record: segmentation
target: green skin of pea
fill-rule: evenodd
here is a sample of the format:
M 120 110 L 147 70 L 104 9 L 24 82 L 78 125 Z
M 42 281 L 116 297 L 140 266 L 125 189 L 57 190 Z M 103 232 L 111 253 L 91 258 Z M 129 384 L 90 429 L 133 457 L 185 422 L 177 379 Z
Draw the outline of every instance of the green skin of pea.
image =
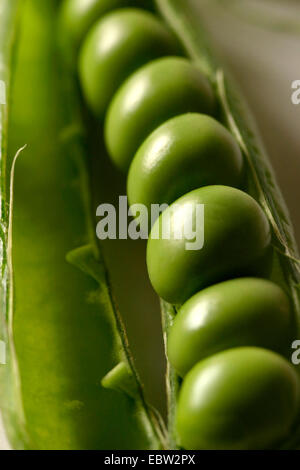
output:
M 151 13 L 138 9 L 119 9 L 107 15 L 94 25 L 83 44 L 79 59 L 79 71 L 81 84 L 86 101 L 96 116 L 103 117 L 110 101 L 117 90 L 126 78 L 137 69 L 148 62 L 163 56 L 179 53 L 177 42 L 173 35 L 162 22 Z
M 181 307 L 170 330 L 168 341 L 168 357 L 172 365 L 181 376 L 185 375 L 197 362 L 220 351 L 239 346 L 255 346 L 267 348 L 284 354 L 288 353 L 292 338 L 292 330 L 293 322 L 290 310 L 290 302 L 284 291 L 277 285 L 267 280 L 256 278 L 240 278 L 219 283 L 209 287 L 196 294 Z
M 240 187 L 243 177 L 243 159 L 238 145 L 227 129 L 210 116 L 196 113 L 188 113 L 174 118 L 163 124 L 149 136 L 139 149 L 130 167 L 128 178 L 128 195 L 130 204 L 142 203 L 150 210 L 151 204 L 172 203 L 181 196 L 192 190 L 206 185 L 217 184 Z
M 299 407 L 299 378 L 293 366 L 286 360 L 276 353 L 262 348 L 248 347 L 244 348 L 234 348 L 217 354 L 200 362 L 187 374 L 180 391 L 177 412 L 177 431 L 181 445 L 186 449 L 223 449 L 227 450 L 268 449 L 278 445 L 287 435 L 290 430 Z
M 65 0 L 63 3 L 61 13 L 61 20 L 63 29 L 63 33 L 67 36 L 69 42 L 74 49 L 78 50 L 82 42 L 89 30 L 96 21 L 107 13 L 118 8 L 131 7 L 150 7 L 151 3 L 151 0 Z
M 269 223 L 264 213 L 258 204 L 252 197 L 238 189 L 226 186 L 212 185 L 192 191 L 176 201 L 157 219 L 150 234 L 147 247 L 147 264 L 150 279 L 154 288 L 161 298 L 173 304 L 181 304 L 198 291 L 212 284 L 236 277 L 265 275 L 268 264 L 271 237 Z M 204 246 L 200 249 L 187 249 L 187 242 L 192 242 L 184 236 L 183 228 L 189 225 L 191 221 L 191 207 L 193 208 L 192 223 L 196 222 L 195 216 L 197 204 L 204 204 Z M 171 227 L 170 238 L 162 237 L 163 217 L 167 218 L 170 214 Z M 182 229 L 183 236 L 176 240 L 175 233 Z M 157 239 L 155 234 L 160 234 Z
M 178 115 L 190 112 L 196 112 L 208 114 L 213 114 L 215 105 L 214 95 L 210 83 L 197 67 L 186 59 L 177 57 L 159 59 L 143 67 L 129 78 L 117 92 L 108 110 L 105 126 L 105 135 L 107 147 L 111 157 L 117 166 L 126 171 L 139 147 L 152 131 L 158 127 L 164 122 Z

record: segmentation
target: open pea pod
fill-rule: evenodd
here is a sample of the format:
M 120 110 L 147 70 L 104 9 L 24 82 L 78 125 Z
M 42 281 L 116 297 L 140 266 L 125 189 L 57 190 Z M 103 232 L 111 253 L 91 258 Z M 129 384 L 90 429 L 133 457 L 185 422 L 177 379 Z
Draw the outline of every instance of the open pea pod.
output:
M 223 121 L 235 137 L 244 155 L 247 166 L 247 190 L 260 204 L 269 220 L 272 231 L 272 243 L 275 254 L 274 266 L 271 278 L 282 286 L 292 300 L 294 315 L 294 338 L 299 337 L 300 315 L 300 284 L 299 257 L 292 226 L 286 206 L 267 156 L 260 140 L 259 135 L 250 113 L 239 92 L 236 84 L 227 75 L 209 47 L 209 39 L 201 13 L 201 8 L 205 2 L 197 0 L 156 0 L 157 6 L 165 20 L 173 29 L 185 48 L 187 54 L 209 79 L 213 85 L 220 104 L 220 114 Z M 176 414 L 178 393 L 181 381 L 168 361 L 167 380 L 167 386 L 169 406 L 169 430 L 171 442 L 175 448 L 178 443 L 178 437 L 176 433 Z M 161 301 L 166 347 L 167 348 L 169 332 L 173 324 L 177 312 L 174 306 Z M 300 419 L 298 419 L 286 442 L 280 445 L 285 448 L 294 448 L 300 446 Z
M 7 346 L 7 365 L 1 366 L 2 408 L 7 431 L 15 448 L 188 448 L 224 448 L 299 447 L 299 419 L 295 422 L 298 394 L 298 375 L 286 359 L 263 348 L 273 348 L 273 344 L 231 349 L 232 341 L 225 352 L 214 343 L 210 358 L 202 343 L 204 360 L 199 361 L 196 343 L 196 364 L 185 377 L 185 361 L 181 380 L 171 365 L 178 350 L 169 348 L 175 323 L 182 315 L 175 306 L 161 301 L 167 357 L 167 395 L 169 407 L 169 423 L 167 436 L 159 418 L 145 402 L 110 286 L 104 264 L 93 234 L 94 230 L 90 210 L 91 202 L 84 127 L 82 123 L 77 87 L 73 75 L 58 59 L 55 30 L 57 11 L 56 2 L 31 0 L 22 2 L 3 0 L 4 22 L 1 45 L 2 77 L 9 84 L 8 72 L 12 70 L 12 106 L 7 119 L 7 107 L 1 109 L 2 137 L 8 138 L 8 147 L 2 146 L 1 172 L 2 212 L 2 337 Z M 288 294 L 293 304 L 293 333 L 296 339 L 299 332 L 299 260 L 290 220 L 272 171 L 249 114 L 237 91 L 207 47 L 199 0 L 157 0 L 155 4 L 184 47 L 186 54 L 209 80 L 204 77 L 187 58 L 158 58 L 167 55 L 181 54 L 182 50 L 163 33 L 167 45 L 166 50 L 154 47 L 149 57 L 138 51 L 138 65 L 157 59 L 136 72 L 135 53 L 133 63 L 107 69 L 115 72 L 112 96 L 124 78 L 133 73 L 114 98 L 106 119 L 106 138 L 110 154 L 125 167 L 147 134 L 173 116 L 191 111 L 209 113 L 215 100 L 209 82 L 213 85 L 219 107 L 218 118 L 231 132 L 243 153 L 247 168 L 246 190 L 252 197 L 234 188 L 219 186 L 196 189 L 182 198 L 220 202 L 224 197 L 255 242 L 257 226 L 264 227 L 262 240 L 252 246 L 257 260 L 267 239 L 269 245 L 271 226 L 274 257 L 272 279 L 284 289 L 263 280 L 231 280 L 220 289 L 218 284 L 202 289 L 184 305 L 185 315 L 191 315 L 194 302 L 205 302 L 205 296 L 219 295 L 228 290 L 230 299 L 238 281 L 240 298 L 247 296 L 250 282 L 256 294 L 253 310 L 249 304 L 244 312 L 250 318 L 268 300 L 262 321 L 268 323 L 268 309 L 277 314 L 277 327 L 272 324 L 275 335 L 290 317 L 276 309 L 279 304 L 289 313 Z M 158 106 L 149 106 L 149 121 L 136 118 L 133 124 L 119 117 L 128 92 L 135 94 L 138 82 L 151 75 Z M 88 24 L 81 23 L 81 16 L 69 16 L 68 7 L 80 3 L 64 1 L 66 31 L 83 34 L 112 7 L 143 6 L 145 2 L 117 1 L 110 3 L 93 0 L 86 9 Z M 79 66 L 83 91 L 90 85 L 97 96 L 96 115 L 100 98 L 109 101 L 96 60 L 83 61 L 84 51 Z M 163 31 L 154 18 L 142 13 L 116 13 L 116 17 L 139 18 L 154 26 L 143 30 L 138 20 L 133 26 L 133 40 L 128 43 L 137 52 L 140 38 L 146 34 L 151 45 L 156 44 L 152 31 Z M 163 249 L 156 258 L 156 247 L 150 240 L 149 259 L 155 260 L 153 272 L 148 261 L 149 274 L 168 275 L 161 265 L 163 251 L 167 262 L 178 255 Z M 18 49 L 14 55 L 10 38 L 20 18 Z M 182 304 L 196 288 L 174 297 L 174 284 L 167 296 Z M 98 52 L 98 39 L 93 32 L 86 46 Z M 285 335 L 275 339 L 276 347 L 286 347 Z M 241 409 L 247 421 L 246 431 L 238 418 Z M 234 305 L 227 302 L 228 314 L 235 318 Z M 203 89 L 211 97 L 203 108 L 203 101 Z M 242 233 L 238 231 L 235 243 L 243 242 Z M 172 88 L 167 84 L 171 74 L 176 86 Z M 218 238 L 221 228 L 213 226 L 213 233 Z M 158 119 L 157 108 L 166 113 Z M 217 126 L 205 118 L 206 126 Z M 103 22 L 93 31 L 102 31 Z M 179 338 L 185 332 L 179 325 Z M 194 96 L 201 96 L 201 103 L 194 100 Z M 178 421 L 183 431 L 177 433 Z M 196 401 L 200 396 L 200 413 Z M 251 441 L 246 441 L 249 428 Z M 204 393 L 209 385 L 212 393 Z M 234 259 L 234 250 L 227 256 Z
M 0 366 L 1 409 L 8 436 L 12 446 L 17 449 L 139 449 L 163 447 L 161 429 L 155 414 L 145 403 L 143 392 L 128 349 L 124 330 L 112 297 L 105 266 L 95 240 L 91 214 L 90 191 L 83 132 L 78 111 L 77 94 L 71 92 L 73 85 L 72 79 L 60 64 L 54 33 L 56 27 L 58 2 L 33 0 L 1 0 L 0 57 L 0 79 L 5 82 L 8 105 L 0 104 L 1 174 L 1 247 L 0 251 L 1 273 L 1 339 L 6 345 L 6 363 Z

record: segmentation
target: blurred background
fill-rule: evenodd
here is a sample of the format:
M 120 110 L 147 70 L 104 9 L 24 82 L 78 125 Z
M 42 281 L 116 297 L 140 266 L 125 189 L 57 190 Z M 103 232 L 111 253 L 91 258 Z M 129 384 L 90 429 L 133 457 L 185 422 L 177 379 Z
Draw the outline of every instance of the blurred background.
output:
M 298 207 L 300 196 L 300 107 L 291 103 L 291 85 L 294 80 L 300 80 L 300 2 L 296 0 L 202 0 L 199 4 L 200 12 L 205 21 L 211 42 L 223 62 L 233 75 L 241 88 L 255 117 L 294 224 L 296 238 L 300 246 L 300 214 Z M 111 275 L 118 304 L 126 325 L 129 339 L 146 392 L 148 400 L 165 414 L 164 375 L 164 356 L 161 332 L 159 302 L 150 285 L 146 271 L 145 254 L 146 244 L 142 241 L 120 240 L 104 242 L 104 253 Z M 108 158 L 97 168 L 100 159 L 94 158 L 94 187 L 98 188 L 95 194 L 95 207 L 102 202 L 117 203 L 119 195 L 126 195 L 126 181 L 112 166 Z M 2 449 L 9 448 L 4 436 L 0 429 L 0 441 Z M 95 145 L 95 157 L 99 152 L 99 140 Z

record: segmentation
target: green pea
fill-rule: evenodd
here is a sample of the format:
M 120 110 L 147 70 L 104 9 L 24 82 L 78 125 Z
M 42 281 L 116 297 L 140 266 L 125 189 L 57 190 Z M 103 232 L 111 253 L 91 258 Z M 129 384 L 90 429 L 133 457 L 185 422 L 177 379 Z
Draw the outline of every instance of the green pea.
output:
M 281 288 L 272 282 L 257 278 L 241 278 L 223 282 L 207 288 L 195 295 L 182 306 L 169 333 L 168 342 L 168 358 L 175 369 L 183 376 L 198 362 L 202 359 L 223 350 L 239 346 L 259 346 L 282 353 L 287 353 L 292 340 L 292 319 L 290 309 L 289 299 Z
M 89 30 L 96 21 L 104 15 L 112 10 L 119 8 L 133 6 L 141 7 L 150 5 L 150 0 L 138 0 L 140 1 L 132 0 L 65 0 L 62 5 L 61 18 L 63 29 L 63 33 L 67 36 L 69 41 L 74 49 L 78 49 Z
M 226 128 L 209 116 L 195 113 L 191 113 L 175 117 L 163 124 L 149 136 L 139 149 L 130 167 L 128 178 L 128 196 L 131 204 L 142 203 L 150 209 L 151 204 L 171 203 L 184 194 L 199 187 L 214 184 L 220 184 L 232 186 L 239 186 L 242 180 L 243 162 L 240 150 L 235 140 Z
M 102 117 L 114 94 L 125 79 L 134 71 L 146 63 L 161 56 L 176 53 L 178 48 L 177 43 L 172 34 L 162 22 L 151 13 L 136 9 L 121 9 L 107 15 L 96 24 L 88 35 L 82 47 L 79 62 L 79 70 L 81 83 L 86 100 L 89 106 L 96 115 Z
M 214 108 L 214 95 L 209 82 L 199 69 L 187 59 L 175 57 L 168 57 L 153 62 L 145 66 L 129 78 L 116 94 L 109 108 L 105 126 L 105 131 L 107 147 L 112 158 L 117 166 L 122 169 L 127 170 L 138 148 L 150 133 L 165 121 L 175 116 L 189 112 L 201 112 L 212 115 Z
M 264 349 L 252 348 L 235 348 L 220 353 L 200 362 L 187 374 L 180 391 L 177 413 L 177 430 L 181 445 L 187 449 L 231 449 L 238 450 L 271 448 L 285 438 L 291 427 L 298 409 L 299 397 L 299 379 L 295 370 L 289 362 L 276 353 Z
M 260 275 L 265 268 L 271 239 L 269 223 L 264 213 L 256 201 L 249 195 L 235 188 L 214 185 L 205 187 L 192 191 L 179 199 L 169 206 L 154 224 L 148 241 L 147 252 L 147 262 L 150 279 L 155 290 L 165 300 L 174 304 L 181 304 L 198 291 L 211 284 L 234 277 Z M 199 214 L 200 204 L 204 205 L 204 224 Z M 204 226 L 204 244 L 202 248 L 200 233 Z M 170 234 L 167 229 L 170 225 Z

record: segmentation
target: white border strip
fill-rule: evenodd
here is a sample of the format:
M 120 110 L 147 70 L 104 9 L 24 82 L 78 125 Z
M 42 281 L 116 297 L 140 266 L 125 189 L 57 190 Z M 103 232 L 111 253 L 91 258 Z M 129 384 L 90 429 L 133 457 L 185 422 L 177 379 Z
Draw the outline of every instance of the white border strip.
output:
M 5 105 L 6 103 L 6 85 L 4 81 L 2 80 L 0 80 L 0 105 Z

